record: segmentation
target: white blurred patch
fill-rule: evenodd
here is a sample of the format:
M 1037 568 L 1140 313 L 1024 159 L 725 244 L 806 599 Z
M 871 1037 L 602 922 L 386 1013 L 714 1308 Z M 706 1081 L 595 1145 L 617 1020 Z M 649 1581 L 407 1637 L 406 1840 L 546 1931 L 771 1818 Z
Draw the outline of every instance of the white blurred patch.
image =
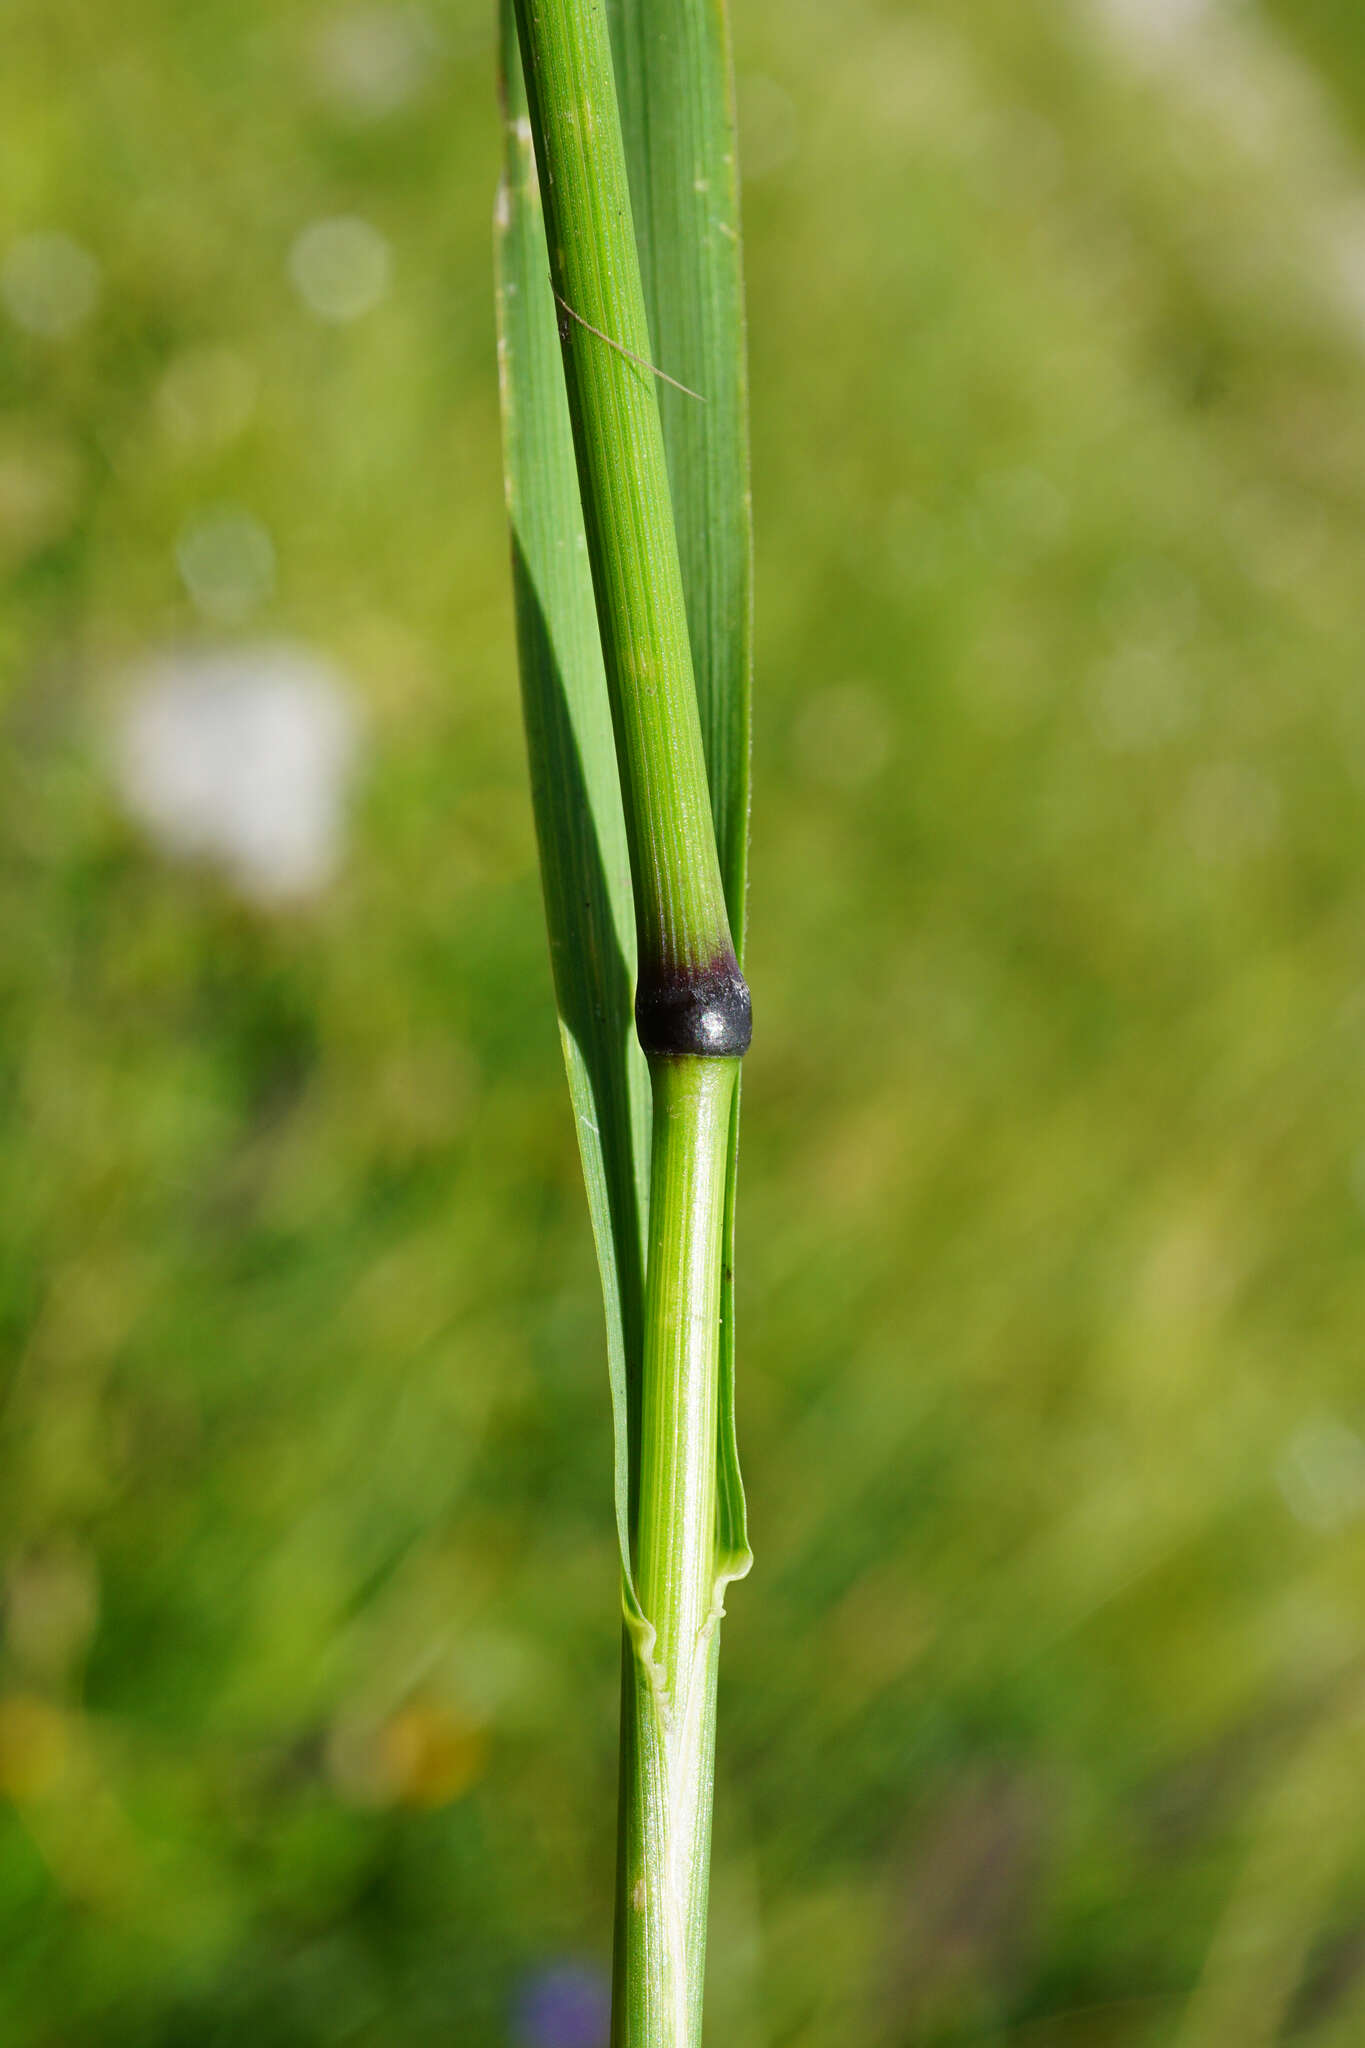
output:
M 1365 207 L 1358 158 L 1332 104 L 1329 81 L 1293 51 L 1262 9 L 1240 0 L 1075 0 L 1079 18 L 1099 29 L 1124 61 L 1160 82 L 1171 95 L 1178 123 L 1187 110 L 1212 117 L 1235 145 L 1271 172 L 1272 184 L 1256 201 L 1262 224 L 1260 239 L 1249 233 L 1226 237 L 1222 258 L 1245 279 L 1258 267 L 1264 271 L 1263 291 L 1295 294 L 1317 281 L 1334 307 L 1365 340 Z M 1287 257 L 1298 258 L 1300 275 L 1281 267 Z
M 391 272 L 391 250 L 387 238 L 369 222 L 357 216 L 340 216 L 316 221 L 302 230 L 292 245 L 288 264 L 290 277 L 302 301 L 317 318 L 335 324 L 349 324 L 372 310 L 388 294 Z
M 1239 0 L 1083 0 L 1085 13 L 1127 63 L 1162 80 L 1188 108 L 1212 117 L 1242 149 L 1277 166 L 1321 159 L 1319 145 L 1332 124 L 1319 82 L 1292 55 L 1260 11 Z
M 361 6 L 342 10 L 320 25 L 311 50 L 313 75 L 320 95 L 339 111 L 358 121 L 373 121 L 391 115 L 417 98 L 430 77 L 439 44 L 434 25 L 426 10 L 417 6 Z
M 94 311 L 101 289 L 101 271 L 97 260 L 77 242 L 61 232 L 35 232 L 13 241 L 6 253 L 0 271 L 0 293 L 11 320 L 24 331 L 46 338 L 62 338 L 78 329 Z
M 1165 53 L 1187 41 L 1225 10 L 1222 0 L 1091 0 L 1092 10 L 1102 26 L 1126 47 L 1138 53 L 1156 52 Z
M 1338 1418 L 1325 1414 L 1312 1417 L 1294 1432 L 1276 1468 L 1277 1483 L 1291 1513 L 1304 1525 L 1320 1533 L 1331 1534 L 1357 1519 L 1365 1509 L 1365 1441 Z
M 222 869 L 244 897 L 267 904 L 310 896 L 335 874 L 343 854 L 346 798 L 357 749 L 357 720 L 342 680 L 330 664 L 308 651 L 276 642 L 221 651 L 175 654 L 157 658 L 131 680 L 114 733 L 114 767 L 120 793 L 130 813 L 169 856 L 206 861 Z
M 234 507 L 220 507 L 203 512 L 186 524 L 176 544 L 176 562 L 189 595 L 203 615 L 218 624 L 241 623 L 271 597 L 275 586 L 275 551 L 269 532 L 260 522 Z

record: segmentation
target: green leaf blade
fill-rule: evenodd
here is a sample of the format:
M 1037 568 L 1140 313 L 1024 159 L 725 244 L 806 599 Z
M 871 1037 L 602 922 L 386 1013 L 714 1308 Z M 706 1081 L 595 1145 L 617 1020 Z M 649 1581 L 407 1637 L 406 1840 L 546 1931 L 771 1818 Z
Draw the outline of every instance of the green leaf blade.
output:
M 734 1035 L 747 1044 L 747 994 L 738 980 L 713 822 L 659 402 L 642 287 L 604 0 L 514 0 L 543 202 L 584 519 L 615 730 L 634 886 L 640 986 L 636 1017 L 658 1051 L 690 1050 L 669 1036 L 672 1008 L 693 981 L 715 974 L 735 995 Z M 701 1049 L 720 1050 L 714 1035 Z
M 728 11 L 722 0 L 609 0 L 608 10 L 641 273 L 655 363 L 705 398 L 703 405 L 666 386 L 659 397 L 712 809 L 732 935 L 742 962 L 749 823 L 752 636 L 752 549 L 747 371 L 738 174 Z
M 747 903 L 752 693 L 752 513 L 739 181 L 728 9 L 722 0 L 607 0 L 638 251 L 654 362 L 705 397 L 704 405 L 662 386 L 659 400 L 718 853 L 736 954 L 743 966 Z M 745 1575 L 751 1563 L 736 1431 L 733 1269 L 740 1091 L 737 1087 L 731 1125 L 721 1295 L 717 1572 L 721 1581 Z
M 495 224 L 500 383 L 522 703 L 556 1004 L 603 1292 L 614 1431 L 615 1506 L 627 1609 L 636 1608 L 631 1562 L 636 1419 L 642 1342 L 651 1109 L 648 1070 L 634 1032 L 635 922 L 624 818 L 597 617 L 589 568 L 538 186 L 510 4 L 502 23 L 505 161 Z

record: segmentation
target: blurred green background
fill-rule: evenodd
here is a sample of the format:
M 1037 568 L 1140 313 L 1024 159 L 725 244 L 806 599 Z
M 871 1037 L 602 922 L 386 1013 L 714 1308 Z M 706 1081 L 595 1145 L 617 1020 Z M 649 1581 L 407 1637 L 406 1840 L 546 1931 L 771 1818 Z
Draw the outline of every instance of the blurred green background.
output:
M 758 552 L 757 754 L 739 1305 L 741 1433 L 758 1565 L 731 1597 L 723 1673 L 708 2039 L 719 2048 L 1344 2048 L 1365 2039 L 1365 27 L 1356 0 L 972 0 L 736 0 L 752 339 Z M 516 694 L 497 430 L 489 226 L 498 153 L 490 9 L 461 1 L 13 0 L 0 79 L 0 647 L 3 669 L 0 1554 L 0 2040 L 17 2048 L 598 2048 L 610 1919 L 618 1613 L 600 1311 L 549 992 Z

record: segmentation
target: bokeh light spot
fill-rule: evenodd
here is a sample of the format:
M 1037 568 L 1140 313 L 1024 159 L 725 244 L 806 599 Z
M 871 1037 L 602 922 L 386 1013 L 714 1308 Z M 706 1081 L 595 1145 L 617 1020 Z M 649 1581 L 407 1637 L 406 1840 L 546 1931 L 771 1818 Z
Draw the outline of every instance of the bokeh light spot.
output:
M 12 243 L 0 268 L 0 296 L 12 321 L 27 333 L 57 340 L 77 330 L 93 313 L 101 290 L 101 269 L 95 257 L 65 233 L 47 231 L 28 234 Z
M 314 222 L 302 230 L 293 243 L 289 258 L 289 275 L 304 305 L 319 319 L 334 324 L 349 324 L 369 312 L 384 298 L 390 286 L 391 252 L 387 238 L 372 224 L 356 216 L 340 216 Z
M 1318 1413 L 1295 1430 L 1277 1467 L 1277 1483 L 1290 1512 L 1305 1526 L 1321 1534 L 1331 1534 L 1355 1521 L 1365 1510 L 1365 1443 L 1356 1432 L 1334 1415 Z
M 353 120 L 365 123 L 387 117 L 414 101 L 430 78 L 437 50 L 437 36 L 431 17 L 419 6 L 392 7 L 361 5 L 338 13 L 321 26 L 312 45 L 312 68 L 319 96 Z
M 239 624 L 271 597 L 275 583 L 275 550 L 269 533 L 258 520 L 232 507 L 213 508 L 188 523 L 177 542 L 176 559 L 184 585 L 197 608 L 208 618 L 219 624 Z

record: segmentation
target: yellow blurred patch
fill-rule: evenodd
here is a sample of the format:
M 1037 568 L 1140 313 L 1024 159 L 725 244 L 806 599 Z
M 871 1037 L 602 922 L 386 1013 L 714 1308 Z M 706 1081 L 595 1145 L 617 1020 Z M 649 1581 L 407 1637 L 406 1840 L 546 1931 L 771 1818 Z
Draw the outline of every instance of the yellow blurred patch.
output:
M 486 1746 L 483 1731 L 436 1703 L 418 1701 L 404 1708 L 390 1720 L 383 1732 L 382 1741 L 395 1798 L 399 1803 L 429 1809 L 445 1805 L 462 1795 L 474 1783 L 483 1768 Z
M 415 1699 L 383 1721 L 340 1723 L 328 1744 L 329 1769 L 337 1788 L 351 1804 L 373 1807 L 403 1805 L 432 1810 L 461 1797 L 480 1776 L 487 1756 L 484 1730 L 439 1701 Z
M 21 1803 L 40 1798 L 52 1790 L 60 1779 L 70 1753 L 70 1737 L 66 1716 L 41 1698 L 28 1694 L 12 1694 L 0 1699 L 0 1795 Z

